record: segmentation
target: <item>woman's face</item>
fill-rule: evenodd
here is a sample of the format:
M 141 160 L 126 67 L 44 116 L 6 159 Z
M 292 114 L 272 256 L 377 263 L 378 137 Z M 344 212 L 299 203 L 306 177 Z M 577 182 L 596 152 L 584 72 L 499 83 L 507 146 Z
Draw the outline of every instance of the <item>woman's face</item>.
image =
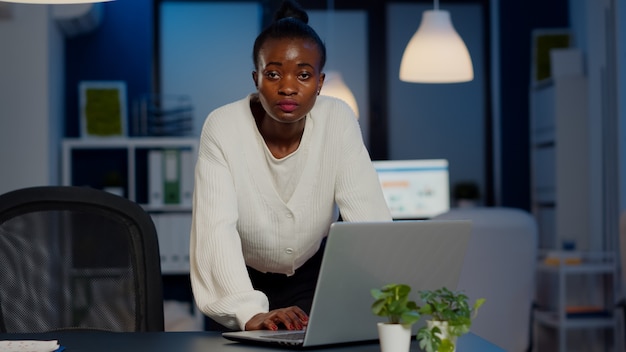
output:
M 324 76 L 321 72 L 320 63 L 320 56 L 318 48 L 312 41 L 304 39 L 268 39 L 259 50 L 257 71 L 253 72 L 253 78 L 258 91 L 260 101 L 267 115 L 276 121 L 286 123 L 291 123 L 301 120 L 313 107 L 324 80 Z

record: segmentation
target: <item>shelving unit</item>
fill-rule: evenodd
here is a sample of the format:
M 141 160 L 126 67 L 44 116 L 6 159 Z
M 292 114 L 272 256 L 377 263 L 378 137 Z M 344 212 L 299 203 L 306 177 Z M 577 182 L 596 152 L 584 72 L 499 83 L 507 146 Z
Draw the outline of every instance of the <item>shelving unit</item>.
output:
M 591 145 L 589 133 L 588 92 L 588 80 L 582 73 L 582 59 L 576 59 L 577 52 L 573 50 L 552 57 L 551 66 L 561 73 L 530 87 L 530 148 L 531 170 L 531 207 L 538 224 L 538 243 L 540 256 L 537 267 L 537 283 L 536 302 L 540 309 L 534 312 L 537 335 L 534 340 L 558 344 L 558 350 L 564 352 L 576 347 L 571 343 L 580 336 L 567 335 L 572 330 L 587 334 L 611 334 L 616 337 L 617 321 L 614 306 L 617 295 L 617 266 L 614 254 L 594 247 L 590 240 L 592 236 L 591 215 Z M 589 343 L 595 345 L 611 342 L 604 337 Z M 565 259 L 573 255 L 574 263 L 565 264 Z M 572 313 L 571 308 L 582 308 L 583 312 Z M 577 67 L 571 66 L 578 61 Z
M 155 149 L 178 149 L 191 151 L 195 159 L 197 155 L 197 146 L 198 142 L 196 138 L 118 138 L 104 139 L 64 139 L 62 143 L 62 158 L 63 162 L 62 175 L 62 184 L 67 185 L 85 185 L 97 188 L 103 188 L 106 172 L 114 172 L 122 177 L 122 185 L 124 189 L 124 195 L 130 199 L 139 203 L 149 210 L 154 209 L 149 203 L 147 197 L 147 151 Z M 159 207 L 155 210 L 165 210 L 180 209 L 181 206 L 164 205 Z M 81 162 L 86 164 L 77 165 L 75 160 Z
M 604 329 L 613 332 L 614 346 L 617 345 L 617 335 L 615 330 L 618 325 L 618 318 L 613 309 L 617 291 L 617 262 L 613 253 L 597 252 L 546 251 L 541 254 L 537 267 L 538 273 L 556 276 L 556 302 L 549 310 L 535 311 L 535 320 L 538 325 L 556 329 L 558 336 L 558 347 L 560 352 L 568 351 L 567 334 L 569 330 L 580 329 Z M 601 285 L 591 285 L 594 287 L 587 287 L 587 300 L 582 306 L 587 307 L 598 307 L 598 310 L 591 310 L 587 309 L 581 312 L 569 314 L 567 309 L 569 297 L 567 289 L 568 280 L 576 278 L 584 277 Z M 574 264 L 567 264 L 566 260 L 573 258 L 577 259 Z M 589 292 L 595 288 L 600 292 Z
M 67 139 L 62 141 L 62 184 L 67 185 L 87 186 L 102 189 L 113 186 L 123 196 L 135 201 L 151 214 L 159 235 L 162 259 L 162 270 L 164 274 L 187 274 L 189 270 L 189 260 L 188 241 L 191 222 L 191 194 L 193 190 L 193 175 L 198 143 L 197 138 L 163 138 Z M 149 166 L 148 155 L 153 150 L 171 150 L 184 151 L 190 154 L 187 161 L 178 163 L 177 183 L 179 182 L 180 201 L 174 205 L 161 202 L 156 204 L 150 202 L 151 173 L 156 172 Z M 183 183 L 189 184 L 183 187 Z

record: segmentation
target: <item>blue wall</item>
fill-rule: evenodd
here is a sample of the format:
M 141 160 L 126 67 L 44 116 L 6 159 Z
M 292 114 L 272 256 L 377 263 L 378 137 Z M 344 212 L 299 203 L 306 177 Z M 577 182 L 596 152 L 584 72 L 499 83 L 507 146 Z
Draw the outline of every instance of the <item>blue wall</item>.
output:
M 531 43 L 531 33 L 534 28 L 562 28 L 568 26 L 568 0 L 534 0 L 516 1 L 500 0 L 500 41 L 501 117 L 501 173 L 502 205 L 526 209 L 530 209 L 530 166 L 529 143 L 529 102 Z
M 126 82 L 129 122 L 132 115 L 132 102 L 142 94 L 151 92 L 153 77 L 153 0 L 123 0 L 103 3 L 104 12 L 102 22 L 93 32 L 73 38 L 69 38 L 66 42 L 65 61 L 66 72 L 65 93 L 65 108 L 66 114 L 65 137 L 75 137 L 79 136 L 78 85 L 81 80 L 121 80 Z
M 538 0 L 516 1 L 500 0 L 499 7 L 500 25 L 501 131 L 501 201 L 502 205 L 527 209 L 530 205 L 529 128 L 529 104 L 528 95 L 530 71 L 530 44 L 532 28 L 568 27 L 568 0 Z M 78 137 L 78 82 L 82 80 L 126 80 L 129 105 L 129 119 L 132 115 L 131 105 L 141 94 L 151 92 L 153 85 L 153 75 L 154 0 L 127 0 L 104 3 L 105 11 L 102 26 L 92 33 L 68 40 L 66 44 L 66 137 Z

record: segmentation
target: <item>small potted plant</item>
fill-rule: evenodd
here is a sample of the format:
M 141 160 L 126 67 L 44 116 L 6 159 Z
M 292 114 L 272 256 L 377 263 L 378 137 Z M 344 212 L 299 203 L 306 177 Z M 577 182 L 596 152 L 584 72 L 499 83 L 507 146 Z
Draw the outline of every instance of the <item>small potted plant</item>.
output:
M 483 298 L 477 299 L 472 306 L 469 305 L 468 298 L 464 293 L 450 291 L 446 287 L 432 291 L 426 290 L 420 291 L 420 295 L 423 305 L 419 309 L 420 315 L 427 317 L 427 325 L 419 329 L 417 336 L 420 348 L 427 352 L 452 352 L 456 350 L 456 342 L 457 338 L 469 332 L 472 320 L 476 315 L 479 308 L 486 300 Z
M 456 202 L 456 206 L 460 208 L 464 208 L 473 207 L 477 206 L 480 199 L 480 192 L 478 184 L 472 181 L 464 181 L 456 183 L 453 189 L 453 196 Z
M 402 352 L 409 351 L 411 339 L 411 326 L 419 320 L 420 316 L 417 304 L 413 301 L 409 300 L 410 286 L 403 284 L 388 284 L 379 289 L 372 289 L 371 293 L 375 300 L 371 307 L 372 311 L 376 315 L 388 318 L 386 322 L 378 323 L 379 338 L 382 352 Z

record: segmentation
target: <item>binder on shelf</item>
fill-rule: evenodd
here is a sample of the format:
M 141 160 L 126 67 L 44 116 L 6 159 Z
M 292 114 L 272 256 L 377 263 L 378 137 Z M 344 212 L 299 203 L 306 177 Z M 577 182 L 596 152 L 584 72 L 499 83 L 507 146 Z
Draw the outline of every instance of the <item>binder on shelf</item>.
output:
M 174 262 L 175 270 L 182 272 L 188 272 L 190 268 L 189 265 L 189 254 L 191 222 L 191 214 L 187 213 L 177 213 L 172 215 L 172 238 L 174 253 L 175 251 Z
M 155 206 L 163 205 L 164 202 L 163 193 L 163 155 L 162 151 L 158 149 L 153 149 L 148 151 L 148 190 L 149 194 L 148 199 L 148 204 Z
M 191 214 L 187 213 L 160 213 L 158 214 L 152 214 L 157 229 L 161 259 L 161 265 L 163 273 L 186 273 L 190 270 L 189 261 L 190 232 L 191 228 Z
M 194 159 L 192 150 L 186 149 L 180 151 L 181 169 L 181 204 L 187 206 L 191 206 L 192 204 L 193 191 L 194 179 Z
M 152 219 L 156 228 L 159 248 L 162 271 L 166 271 L 170 270 L 171 266 L 171 257 L 170 259 L 171 246 L 170 237 L 165 225 L 167 222 L 163 214 L 151 214 Z
M 181 258 L 181 270 L 188 271 L 190 270 L 190 236 L 192 219 L 192 215 L 189 213 L 179 213 L 179 231 L 180 237 L 179 246 Z
M 163 165 L 163 180 L 164 200 L 164 204 L 180 204 L 180 150 L 176 149 L 167 149 L 163 151 L 164 162 Z
M 167 225 L 169 240 L 170 247 L 171 269 L 172 272 L 176 272 L 180 271 L 182 259 L 179 246 L 180 248 L 179 242 L 180 242 L 178 218 L 179 215 L 175 213 L 171 213 L 166 215 L 167 221 Z

